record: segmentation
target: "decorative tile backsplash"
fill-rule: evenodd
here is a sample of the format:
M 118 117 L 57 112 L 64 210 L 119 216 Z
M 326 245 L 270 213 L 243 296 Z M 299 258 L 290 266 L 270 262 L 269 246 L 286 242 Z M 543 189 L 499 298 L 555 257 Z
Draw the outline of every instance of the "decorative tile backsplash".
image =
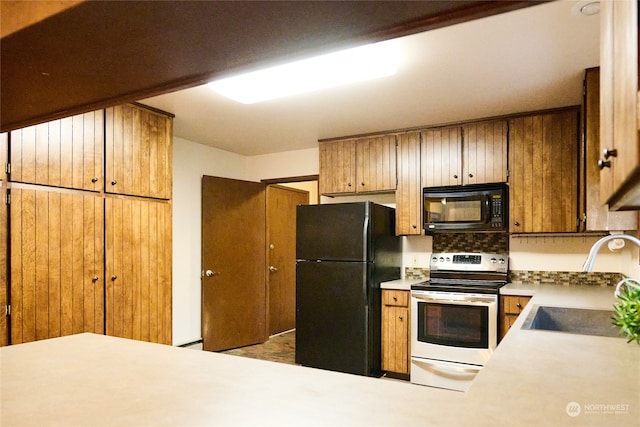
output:
M 405 269 L 405 279 L 422 279 L 426 280 L 429 279 L 429 268 L 407 267 Z
M 483 252 L 505 254 L 509 254 L 509 236 L 505 233 L 437 233 L 433 235 L 433 252 Z
M 543 271 L 509 270 L 509 282 L 520 283 L 526 283 L 547 284 L 567 286 L 578 285 L 598 286 L 603 287 L 610 286 L 614 286 L 626 276 L 620 273 L 594 272 L 571 272 Z

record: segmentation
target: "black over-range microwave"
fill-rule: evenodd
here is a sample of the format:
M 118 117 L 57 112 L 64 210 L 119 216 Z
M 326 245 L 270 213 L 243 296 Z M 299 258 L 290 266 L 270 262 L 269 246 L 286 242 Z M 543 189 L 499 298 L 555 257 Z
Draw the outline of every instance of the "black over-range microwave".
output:
M 424 229 L 427 234 L 443 231 L 453 232 L 482 231 L 504 232 L 508 230 L 508 186 L 504 183 L 497 183 L 493 184 L 478 184 L 459 186 L 423 187 L 423 209 Z

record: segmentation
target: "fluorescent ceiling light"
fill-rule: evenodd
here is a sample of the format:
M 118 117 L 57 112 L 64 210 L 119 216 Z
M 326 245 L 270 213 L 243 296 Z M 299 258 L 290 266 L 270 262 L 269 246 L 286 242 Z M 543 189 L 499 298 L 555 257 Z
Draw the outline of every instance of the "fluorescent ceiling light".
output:
M 341 51 L 223 79 L 208 83 L 214 90 L 224 96 L 244 104 L 250 104 L 283 97 L 392 75 L 396 73 L 399 56 L 397 52 L 396 44 L 392 40 L 373 44 Z

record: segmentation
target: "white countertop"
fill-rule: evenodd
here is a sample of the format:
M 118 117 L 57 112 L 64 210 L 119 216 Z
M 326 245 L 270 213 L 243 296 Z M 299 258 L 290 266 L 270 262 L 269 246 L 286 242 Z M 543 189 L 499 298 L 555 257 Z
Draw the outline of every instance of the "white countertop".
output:
M 530 303 L 466 393 L 447 391 L 390 380 L 383 380 L 277 363 L 90 334 L 84 334 L 0 348 L 1 384 L 1 425 L 5 427 L 58 425 L 95 426 L 169 425 L 173 426 L 224 425 L 437 426 L 636 426 L 640 415 L 640 346 L 620 338 L 606 338 L 540 331 L 521 330 L 520 326 L 534 303 L 601 308 L 611 307 L 613 288 L 538 287 Z M 567 415 L 567 406 L 580 408 L 581 413 L 574 417 Z
M 381 289 L 398 290 L 404 290 L 409 291 L 411 285 L 428 281 L 428 279 L 399 279 L 385 282 L 381 282 L 380 285 Z

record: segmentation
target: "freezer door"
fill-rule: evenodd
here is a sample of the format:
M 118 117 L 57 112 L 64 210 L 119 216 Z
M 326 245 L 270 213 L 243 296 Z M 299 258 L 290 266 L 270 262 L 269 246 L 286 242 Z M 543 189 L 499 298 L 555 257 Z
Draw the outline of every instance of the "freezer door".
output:
M 303 205 L 297 207 L 296 258 L 306 260 L 357 261 L 364 261 L 370 258 L 368 251 L 369 208 L 371 203 L 360 203 L 329 204 L 321 205 Z
M 351 262 L 325 262 L 303 261 L 297 263 L 296 318 L 296 363 L 307 366 L 361 375 L 377 376 L 381 375 L 380 360 L 380 310 L 379 297 L 370 294 L 380 293 L 380 289 L 367 289 L 367 278 L 371 264 Z M 367 304 L 368 300 L 377 302 Z

